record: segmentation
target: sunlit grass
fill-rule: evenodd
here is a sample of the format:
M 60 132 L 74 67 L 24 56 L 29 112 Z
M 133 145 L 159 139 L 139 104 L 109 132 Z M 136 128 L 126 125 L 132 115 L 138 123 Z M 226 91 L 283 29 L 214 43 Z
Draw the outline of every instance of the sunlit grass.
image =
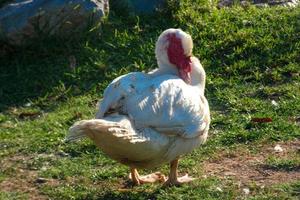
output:
M 178 27 L 190 33 L 194 40 L 194 55 L 200 59 L 207 73 L 206 95 L 210 104 L 212 119 L 210 135 L 207 143 L 183 159 L 179 169 L 182 172 L 189 172 L 199 177 L 203 175 L 199 163 L 209 158 L 219 149 L 234 149 L 237 144 L 253 149 L 258 143 L 271 144 L 277 141 L 293 140 L 300 137 L 299 119 L 300 101 L 299 81 L 300 29 L 300 8 L 269 8 L 259 9 L 252 7 L 246 8 L 236 7 L 218 10 L 205 1 L 190 1 L 184 0 L 178 6 L 175 1 L 169 1 L 169 9 L 151 16 L 125 16 L 112 11 L 110 16 L 102 22 L 100 33 L 88 33 L 79 38 L 56 39 L 48 37 L 35 41 L 31 41 L 0 58 L 0 160 L 7 160 L 18 155 L 31 158 L 25 163 L 20 163 L 14 168 L 34 169 L 40 177 L 54 181 L 56 184 L 47 183 L 36 186 L 40 192 L 52 199 L 230 199 L 245 198 L 237 183 L 233 181 L 224 181 L 216 177 L 200 178 L 193 183 L 182 187 L 162 189 L 160 185 L 147 185 L 125 190 L 118 190 L 126 185 L 127 177 L 127 168 L 106 157 L 91 142 L 86 140 L 75 144 L 66 144 L 62 141 L 70 126 L 77 120 L 93 118 L 97 101 L 101 98 L 104 88 L 116 77 L 131 71 L 148 71 L 156 67 L 154 47 L 158 35 L 166 28 Z M 255 190 L 252 194 L 253 199 L 271 199 L 275 194 L 285 199 L 296 199 L 295 192 L 300 184 L 286 184 L 284 191 L 281 186 Z M 290 166 L 295 166 L 294 162 L 279 161 L 274 158 L 267 164 L 290 171 Z M 27 196 L 17 192 L 8 192 L 0 190 L 0 198 L 14 199 L 19 196 Z M 0 165 L 0 184 L 6 177 L 13 177 L 13 173 Z M 255 117 L 267 117 L 272 119 L 272 123 L 255 123 L 250 120 Z M 73 56 L 76 61 L 75 68 L 70 66 L 70 60 Z M 167 174 L 169 166 L 162 166 L 161 171 Z M 45 154 L 51 157 L 36 156 Z M 221 193 L 216 187 L 223 188 Z

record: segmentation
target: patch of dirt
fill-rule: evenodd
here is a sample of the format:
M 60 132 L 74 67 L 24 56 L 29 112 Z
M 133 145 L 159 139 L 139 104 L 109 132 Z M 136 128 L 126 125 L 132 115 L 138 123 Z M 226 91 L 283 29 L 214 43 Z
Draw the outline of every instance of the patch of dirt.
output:
M 258 153 L 251 153 L 248 149 L 240 148 L 233 151 L 227 152 L 222 152 L 216 157 L 218 158 L 211 159 L 203 163 L 204 171 L 205 176 L 216 176 L 221 179 L 231 179 L 237 181 L 241 186 L 255 183 L 258 187 L 259 186 L 263 187 L 279 183 L 283 183 L 292 182 L 300 179 L 300 169 L 298 168 L 291 170 L 279 170 L 268 168 L 266 168 L 265 162 L 268 157 L 273 156 L 282 159 L 287 159 L 291 157 L 291 155 L 300 154 L 300 139 L 295 141 L 283 142 L 279 142 L 275 144 L 266 146 L 264 145 L 258 147 Z M 274 147 L 278 144 L 283 148 L 283 152 L 275 152 Z
M 300 140 L 294 140 L 296 141 L 280 142 L 273 144 L 262 145 L 258 147 L 256 145 L 257 153 L 251 153 L 249 149 L 243 148 L 237 148 L 236 150 L 224 151 L 220 152 L 217 156 L 208 160 L 203 163 L 203 173 L 207 176 L 215 176 L 224 180 L 234 180 L 241 186 L 250 185 L 254 183 L 258 186 L 262 187 L 285 182 L 292 182 L 300 179 L 300 169 L 298 168 L 287 170 L 278 170 L 266 167 L 265 162 L 268 157 L 273 156 L 283 159 L 287 159 L 294 155 L 300 154 Z M 48 197 L 42 193 L 39 188 L 43 185 L 51 186 L 55 187 L 61 184 L 57 179 L 45 179 L 37 175 L 42 169 L 33 165 L 31 165 L 36 157 L 41 157 L 45 159 L 56 159 L 55 155 L 40 154 L 27 156 L 21 155 L 17 155 L 0 160 L 0 171 L 8 176 L 0 182 L 0 190 L 6 192 L 17 192 L 28 195 L 28 198 L 34 200 L 41 200 L 48 199 Z M 279 144 L 283 150 L 282 152 L 275 152 L 274 147 Z M 71 179 L 69 182 L 74 183 L 77 181 Z
M 49 199 L 44 195 L 39 190 L 40 185 L 45 183 L 48 185 L 59 185 L 58 181 L 54 179 L 45 179 L 38 177 L 38 171 L 34 169 L 30 169 L 27 165 L 27 163 L 32 161 L 31 160 L 35 157 L 31 156 L 22 156 L 19 155 L 8 158 L 6 158 L 0 161 L 0 171 L 5 172 L 5 174 L 9 174 L 9 176 L 0 182 L 0 190 L 6 192 L 18 192 L 27 195 L 29 199 L 34 200 L 40 200 Z

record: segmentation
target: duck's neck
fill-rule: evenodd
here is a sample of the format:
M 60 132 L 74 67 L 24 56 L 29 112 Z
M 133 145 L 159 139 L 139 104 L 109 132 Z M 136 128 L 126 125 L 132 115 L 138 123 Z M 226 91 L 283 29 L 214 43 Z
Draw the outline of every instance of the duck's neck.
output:
M 178 76 L 178 71 L 175 66 L 169 63 L 162 62 L 158 60 L 157 62 L 158 64 L 158 68 L 155 69 L 149 72 L 150 75 L 155 76 L 166 75 L 164 74 L 174 75 Z
M 200 62 L 196 57 L 193 57 L 191 58 L 192 62 L 191 80 L 191 85 L 196 87 L 200 89 L 201 93 L 204 94 L 205 87 L 206 81 L 206 74 Z
M 192 63 L 191 80 L 191 85 L 196 87 L 200 90 L 202 94 L 204 94 L 205 84 L 206 75 L 204 70 L 200 62 L 196 57 L 192 57 L 191 59 Z M 158 76 L 166 74 L 174 75 L 178 76 L 178 72 L 177 68 L 173 65 L 172 64 L 158 61 L 158 68 L 151 71 L 148 73 L 152 76 Z

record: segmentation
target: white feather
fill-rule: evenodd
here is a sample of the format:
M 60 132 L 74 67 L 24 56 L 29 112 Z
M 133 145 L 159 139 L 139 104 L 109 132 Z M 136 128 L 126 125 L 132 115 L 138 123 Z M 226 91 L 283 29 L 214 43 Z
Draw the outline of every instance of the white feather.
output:
M 158 60 L 159 68 L 147 74 L 139 72 L 130 73 L 117 78 L 105 89 L 103 98 L 99 106 L 99 110 L 96 115 L 97 119 L 81 121 L 70 128 L 70 132 L 67 138 L 70 141 L 78 139 L 85 135 L 92 139 L 102 150 L 112 158 L 122 163 L 132 167 L 149 168 L 155 167 L 165 162 L 169 162 L 184 154 L 188 153 L 206 140 L 210 122 L 210 116 L 208 103 L 204 95 L 205 81 L 205 72 L 197 58 L 192 57 L 191 85 L 187 84 L 177 76 L 176 66 L 169 63 L 165 49 L 168 45 L 163 34 L 172 33 L 176 33 L 181 39 L 186 56 L 190 56 L 193 48 L 193 44 L 190 36 L 182 31 L 177 29 L 169 29 L 160 36 L 156 44 L 156 56 Z M 113 114 L 108 114 L 112 112 L 116 112 Z

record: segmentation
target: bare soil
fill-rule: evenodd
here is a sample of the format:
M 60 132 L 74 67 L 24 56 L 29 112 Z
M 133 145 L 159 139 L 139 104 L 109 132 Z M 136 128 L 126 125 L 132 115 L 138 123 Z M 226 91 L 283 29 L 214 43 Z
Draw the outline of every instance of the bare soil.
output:
M 21 194 L 25 194 L 30 200 L 42 200 L 49 199 L 44 195 L 39 190 L 40 185 L 46 183 L 46 181 L 48 185 L 57 185 L 58 181 L 54 179 L 43 179 L 38 177 L 38 170 L 30 169 L 26 164 L 31 161 L 34 156 L 22 156 L 18 155 L 13 157 L 7 158 L 0 161 L 0 170 L 4 172 L 10 176 L 0 182 L 0 190 L 6 192 L 17 192 Z
M 277 144 L 269 145 L 261 145 L 256 153 L 251 152 L 249 149 L 243 148 L 239 148 L 232 151 L 225 151 L 221 152 L 214 157 L 208 160 L 203 163 L 203 173 L 206 176 L 216 176 L 222 179 L 230 179 L 236 181 L 241 186 L 249 185 L 254 183 L 259 186 L 269 186 L 274 184 L 292 182 L 300 179 L 300 169 L 298 168 L 289 171 L 287 170 L 278 170 L 270 168 L 266 168 L 265 161 L 271 155 L 282 158 L 289 158 L 293 155 L 300 154 L 300 140 L 294 140 L 296 141 L 282 142 L 277 143 L 283 148 L 283 152 L 276 153 L 273 147 Z M 37 200 L 49 199 L 40 190 L 41 184 L 46 184 L 52 186 L 57 186 L 61 183 L 56 179 L 43 179 L 38 176 L 38 170 L 27 166 L 37 155 L 25 156 L 17 155 L 12 157 L 4 159 L 0 161 L 0 170 L 9 176 L 0 182 L 0 190 L 6 192 L 17 192 L 27 195 L 29 199 Z
M 222 152 L 215 158 L 209 160 L 203 163 L 204 171 L 203 173 L 207 176 L 216 176 L 222 179 L 231 179 L 236 181 L 242 186 L 244 185 L 255 184 L 262 187 L 271 185 L 279 183 L 286 183 L 295 181 L 300 179 L 300 168 L 298 167 L 294 169 L 288 170 L 281 170 L 267 167 L 265 160 L 270 156 L 276 156 L 276 158 L 285 159 L 291 158 L 291 156 L 300 155 L 300 139 L 295 141 L 283 142 L 279 142 L 271 146 L 262 145 L 258 148 L 258 152 L 252 153 L 247 149 L 243 148 L 228 152 Z M 275 152 L 274 147 L 278 144 L 283 148 L 283 152 Z

